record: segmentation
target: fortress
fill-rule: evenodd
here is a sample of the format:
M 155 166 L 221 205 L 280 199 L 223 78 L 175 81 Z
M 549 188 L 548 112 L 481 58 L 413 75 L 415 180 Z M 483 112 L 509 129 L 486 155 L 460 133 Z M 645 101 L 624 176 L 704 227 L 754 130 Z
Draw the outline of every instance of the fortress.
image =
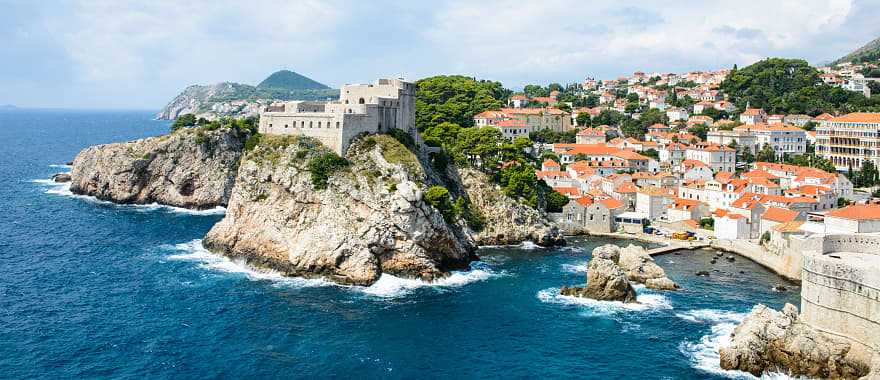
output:
M 415 124 L 415 84 L 399 79 L 380 79 L 372 84 L 353 84 L 341 86 L 339 100 L 330 102 L 288 101 L 267 106 L 260 114 L 259 132 L 265 134 L 292 135 L 303 135 L 315 138 L 340 155 L 344 155 L 353 138 L 363 134 L 386 132 L 395 128 L 402 130 L 410 134 L 416 142 L 420 140 Z

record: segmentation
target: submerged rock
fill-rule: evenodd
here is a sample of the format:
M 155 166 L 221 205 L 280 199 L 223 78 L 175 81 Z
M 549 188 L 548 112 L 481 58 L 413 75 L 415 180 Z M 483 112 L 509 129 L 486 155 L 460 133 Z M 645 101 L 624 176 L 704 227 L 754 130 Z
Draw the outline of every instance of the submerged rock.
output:
M 710 272 L 703 270 L 704 271 L 699 271 L 695 274 L 698 276 L 703 276 L 708 277 L 710 274 Z
M 71 175 L 68 173 L 58 173 L 52 176 L 52 180 L 57 183 L 63 183 L 70 182 L 71 180 Z
M 503 194 L 500 188 L 492 183 L 486 175 L 476 170 L 468 168 L 463 168 L 458 171 L 463 189 L 466 193 L 472 205 L 478 209 L 486 219 L 486 227 L 472 235 L 478 245 L 509 245 L 528 240 L 542 246 L 553 246 L 565 244 L 564 236 L 558 229 L 550 223 L 545 214 L 533 208 L 523 204 Z
M 81 151 L 74 160 L 71 172 L 71 189 L 73 193 L 95 196 L 100 199 L 120 203 L 146 204 L 155 202 L 167 205 L 196 209 L 204 209 L 226 205 L 230 196 L 239 161 L 248 133 L 234 128 L 225 128 L 209 131 L 198 128 L 185 128 L 171 134 L 129 142 L 92 146 Z
M 563 287 L 559 294 L 589 298 L 606 301 L 619 301 L 627 303 L 636 302 L 636 294 L 626 275 L 618 265 L 619 255 L 616 250 L 606 249 L 602 246 L 595 249 L 587 270 L 587 287 Z
M 769 371 L 782 371 L 793 375 L 826 378 L 838 378 L 853 379 L 868 375 L 869 365 L 861 362 L 849 355 L 851 347 L 849 343 L 840 338 L 825 334 L 800 321 L 796 307 L 787 303 L 781 312 L 772 309 L 760 304 L 754 307 L 750 313 L 734 331 L 730 345 L 720 348 L 720 364 L 722 368 L 745 371 L 757 376 Z
M 264 136 L 261 144 L 243 158 L 225 217 L 210 230 L 203 242 L 207 249 L 233 257 L 245 259 L 249 264 L 273 269 L 290 276 L 321 276 L 340 283 L 370 286 L 383 272 L 399 276 L 432 280 L 447 275 L 450 270 L 466 268 L 476 258 L 473 241 L 459 224 L 446 221 L 441 213 L 422 199 L 429 180 L 430 168 L 405 146 L 389 135 L 374 135 L 355 140 L 346 154 L 349 165 L 327 174 L 325 190 L 315 188 L 311 160 L 329 153 L 316 140 L 293 136 Z

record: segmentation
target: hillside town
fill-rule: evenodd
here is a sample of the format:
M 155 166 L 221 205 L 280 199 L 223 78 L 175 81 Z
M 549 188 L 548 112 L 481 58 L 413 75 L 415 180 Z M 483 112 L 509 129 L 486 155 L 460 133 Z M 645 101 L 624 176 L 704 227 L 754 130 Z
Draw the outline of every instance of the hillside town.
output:
M 580 107 L 561 98 L 561 89 L 552 90 L 545 96 L 530 96 L 524 93 L 512 95 L 504 108 L 479 113 L 473 117 L 474 126 L 498 128 L 505 138 L 530 137 L 547 130 L 575 137 L 573 142 L 536 142 L 534 154 L 544 161 L 534 175 L 570 200 L 560 212 L 551 214 L 567 232 L 611 233 L 616 232 L 670 234 L 674 231 L 690 231 L 699 238 L 768 241 L 775 235 L 880 232 L 880 206 L 871 204 L 870 188 L 858 193 L 848 175 L 855 170 L 874 170 L 880 161 L 880 113 L 851 113 L 836 115 L 772 114 L 758 107 L 739 110 L 718 87 L 732 70 L 724 70 L 675 74 L 648 74 L 641 72 L 611 80 L 586 79 L 574 88 L 575 95 L 591 104 Z M 852 84 L 880 80 L 857 74 L 864 66 L 848 64 L 823 69 L 823 80 L 849 90 L 870 94 L 868 87 Z M 659 114 L 657 121 L 634 133 L 622 130 L 622 126 L 596 123 L 612 113 L 637 120 L 647 113 Z

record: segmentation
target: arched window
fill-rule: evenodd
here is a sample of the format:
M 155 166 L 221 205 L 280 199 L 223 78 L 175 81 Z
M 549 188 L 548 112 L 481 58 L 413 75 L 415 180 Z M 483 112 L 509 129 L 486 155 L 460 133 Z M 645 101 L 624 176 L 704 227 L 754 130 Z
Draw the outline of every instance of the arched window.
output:
M 322 122 L 319 121 L 317 125 L 318 128 L 321 128 L 322 126 Z
M 313 124 L 313 123 L 311 120 L 309 123 L 309 128 L 312 128 Z
M 364 98 L 360 98 L 359 100 L 359 104 L 365 104 L 365 102 Z

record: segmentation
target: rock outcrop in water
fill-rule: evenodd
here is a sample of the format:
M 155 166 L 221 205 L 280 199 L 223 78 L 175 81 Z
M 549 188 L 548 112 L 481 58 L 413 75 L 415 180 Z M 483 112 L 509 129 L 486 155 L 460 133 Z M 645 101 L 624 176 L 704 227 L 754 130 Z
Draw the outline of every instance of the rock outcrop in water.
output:
M 649 288 L 664 290 L 673 290 L 678 289 L 678 285 L 666 276 L 665 270 L 656 263 L 644 247 L 633 245 L 631 244 L 623 249 L 618 247 L 620 254 L 620 260 L 619 265 L 627 275 L 629 280 L 644 284 Z M 610 245 L 614 247 L 618 246 Z
M 620 258 L 618 247 L 611 245 L 605 245 L 594 249 L 587 273 L 587 282 L 586 287 L 563 287 L 560 291 L 561 295 L 575 296 L 607 301 L 619 301 L 627 303 L 636 302 L 636 293 L 623 270 L 618 265 Z
M 722 368 L 745 371 L 757 376 L 767 371 L 782 372 L 810 377 L 853 379 L 868 375 L 869 366 L 850 356 L 851 344 L 842 339 L 820 332 L 799 320 L 797 308 L 787 303 L 780 313 L 761 304 L 755 306 L 751 312 L 734 331 L 729 345 L 720 349 L 720 364 Z
M 223 128 L 211 131 L 195 128 L 180 130 L 171 134 L 123 143 L 117 143 L 93 146 L 82 150 L 74 160 L 71 172 L 71 191 L 77 194 L 90 195 L 100 199 L 120 203 L 146 204 L 155 202 L 167 205 L 196 209 L 204 209 L 226 205 L 233 187 L 239 161 L 248 132 L 232 128 Z
M 508 245 L 530 240 L 541 246 L 552 246 L 564 244 L 565 240 L 561 232 L 549 222 L 544 214 L 503 194 L 497 185 L 493 185 L 486 175 L 474 169 L 465 168 L 459 170 L 462 185 L 472 205 L 478 209 L 486 219 L 486 227 L 473 235 L 478 245 Z
M 432 280 L 445 275 L 451 270 L 466 268 L 476 257 L 474 243 L 459 224 L 445 221 L 443 215 L 423 199 L 423 193 L 430 181 L 432 169 L 404 145 L 388 135 L 374 135 L 355 140 L 345 156 L 350 164 L 327 175 L 326 189 L 316 189 L 312 177 L 321 174 L 309 163 L 329 151 L 312 139 L 293 136 L 264 136 L 263 141 L 243 158 L 224 219 L 213 227 L 202 242 L 206 248 L 232 257 L 245 259 L 249 264 L 272 269 L 291 276 L 320 276 L 345 284 L 368 285 L 376 281 L 382 273 Z

